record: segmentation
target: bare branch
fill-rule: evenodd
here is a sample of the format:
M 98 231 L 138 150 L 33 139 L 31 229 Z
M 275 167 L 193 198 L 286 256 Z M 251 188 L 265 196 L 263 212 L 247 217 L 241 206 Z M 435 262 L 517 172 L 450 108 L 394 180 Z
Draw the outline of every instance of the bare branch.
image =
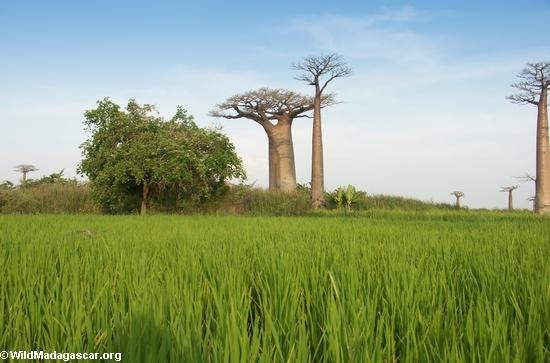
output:
M 516 176 L 515 178 L 519 180 L 521 182 L 536 182 L 536 178 L 533 176 L 527 173 L 524 173 L 524 174 L 520 176 Z
M 339 78 L 348 77 L 352 75 L 352 70 L 339 54 L 331 54 L 320 56 L 310 56 L 305 58 L 300 62 L 292 65 L 292 69 L 302 72 L 295 77 L 296 79 L 318 87 L 321 93 L 325 90 L 326 86 L 334 79 Z M 321 79 L 325 77 L 325 81 Z
M 530 63 L 522 70 L 518 76 L 520 82 L 510 85 L 521 92 L 507 97 L 512 103 L 538 105 L 539 101 L 538 99 L 543 91 L 546 91 L 550 86 L 550 62 L 546 61 L 547 62 Z

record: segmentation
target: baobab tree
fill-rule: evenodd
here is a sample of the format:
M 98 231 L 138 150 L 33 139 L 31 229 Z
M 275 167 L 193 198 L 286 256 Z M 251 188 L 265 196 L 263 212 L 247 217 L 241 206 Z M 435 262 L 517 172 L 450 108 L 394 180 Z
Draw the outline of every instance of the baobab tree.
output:
M 21 165 L 17 165 L 14 167 L 14 171 L 22 173 L 22 177 L 21 182 L 22 185 L 26 184 L 27 179 L 27 175 L 30 171 L 31 172 L 39 170 L 33 165 L 27 164 L 19 164 Z
M 535 105 L 537 108 L 536 154 L 535 199 L 535 212 L 540 213 L 550 213 L 550 149 L 548 127 L 547 98 L 548 88 L 550 85 L 550 62 L 541 62 L 537 63 L 528 63 L 519 75 L 520 81 L 511 86 L 517 88 L 520 92 L 514 95 L 509 96 L 508 99 L 514 103 Z
M 503 187 L 501 188 L 501 192 L 507 192 L 508 194 L 508 208 L 509 210 L 513 210 L 513 197 L 512 195 L 514 190 L 519 188 L 518 184 L 513 186 Z
M 349 77 L 352 73 L 351 69 L 340 55 L 334 54 L 319 56 L 312 56 L 304 58 L 301 62 L 292 65 L 293 69 L 302 72 L 294 78 L 315 87 L 313 117 L 312 144 L 312 161 L 311 190 L 312 204 L 314 208 L 320 208 L 324 203 L 324 175 L 323 152 L 321 117 L 322 100 L 323 94 L 328 84 L 332 81 L 337 78 Z
M 457 209 L 461 209 L 460 198 L 465 197 L 465 194 L 461 191 L 454 191 L 451 193 L 450 194 L 455 196 L 456 198 L 456 203 L 455 205 Z
M 269 186 L 271 191 L 293 192 L 296 188 L 296 177 L 294 152 L 291 127 L 294 119 L 302 117 L 309 117 L 305 113 L 312 110 L 314 106 L 313 98 L 288 90 L 264 88 L 232 96 L 224 102 L 217 105 L 215 109 L 210 112 L 210 116 L 231 119 L 247 118 L 254 121 L 261 125 L 267 135 L 269 144 Z M 321 102 L 321 108 L 335 103 L 332 95 L 323 96 Z

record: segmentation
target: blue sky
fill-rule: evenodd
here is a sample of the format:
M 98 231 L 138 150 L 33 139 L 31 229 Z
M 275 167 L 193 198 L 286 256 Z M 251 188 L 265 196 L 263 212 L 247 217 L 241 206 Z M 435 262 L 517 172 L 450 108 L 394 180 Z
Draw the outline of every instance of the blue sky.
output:
M 40 167 L 34 177 L 65 169 L 66 174 L 73 176 L 81 155 L 78 146 L 85 138 L 82 113 L 106 95 L 123 104 L 129 98 L 157 105 L 161 115 L 170 116 L 179 104 L 188 109 L 202 126 L 222 124 L 245 162 L 251 183 L 267 185 L 267 147 L 264 132 L 255 124 L 245 120 L 222 121 L 207 117 L 208 110 L 233 94 L 263 86 L 290 88 L 307 93 L 312 90 L 294 80 L 290 64 L 306 55 L 339 52 L 354 69 L 354 77 L 333 82 L 332 89 L 345 102 L 325 111 L 323 116 L 327 189 L 350 183 L 369 192 L 410 196 L 433 201 L 453 201 L 449 193 L 457 188 L 466 192 L 465 204 L 474 207 L 505 207 L 506 199 L 499 187 L 517 183 L 512 176 L 534 171 L 535 108 L 510 104 L 505 97 L 514 91 L 509 86 L 527 61 L 550 60 L 550 47 L 546 27 L 550 13 L 550 0 L 533 0 L 508 2 L 488 1 L 394 1 L 378 2 L 356 1 L 199 2 L 79 1 L 0 1 L 0 179 L 18 180 L 11 167 L 24 162 Z M 298 182 L 310 181 L 310 121 L 302 119 L 294 124 Z M 534 185 L 524 184 L 516 193 L 516 206 L 529 207 L 526 198 L 533 194 Z

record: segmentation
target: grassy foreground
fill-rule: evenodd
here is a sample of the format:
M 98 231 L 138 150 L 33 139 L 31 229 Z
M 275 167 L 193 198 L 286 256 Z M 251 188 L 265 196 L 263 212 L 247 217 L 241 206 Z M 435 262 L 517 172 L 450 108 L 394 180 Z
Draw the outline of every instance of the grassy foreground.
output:
M 263 218 L 259 217 L 171 216 L 0 216 L 0 350 L 22 350 L 123 352 L 123 362 L 362 362 L 477 361 L 481 362 L 550 361 L 550 220 L 526 214 L 459 212 L 394 212 L 333 216 Z

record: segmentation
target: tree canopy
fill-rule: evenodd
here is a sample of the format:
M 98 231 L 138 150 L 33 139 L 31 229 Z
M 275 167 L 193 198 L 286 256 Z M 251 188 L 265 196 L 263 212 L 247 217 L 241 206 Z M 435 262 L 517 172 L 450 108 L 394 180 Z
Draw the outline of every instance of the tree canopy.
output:
M 300 117 L 306 117 L 304 113 L 313 109 L 314 98 L 290 90 L 280 89 L 271 89 L 266 87 L 232 96 L 225 101 L 217 105 L 215 109 L 210 112 L 210 116 L 230 119 L 247 118 L 255 121 L 261 124 L 264 128 L 272 126 L 272 122 L 277 122 L 283 117 L 287 117 L 291 120 Z M 328 94 L 322 98 L 321 104 L 322 108 L 336 103 L 335 98 L 333 94 Z
M 337 54 L 333 53 L 328 55 L 316 56 L 310 56 L 305 58 L 300 62 L 292 65 L 293 69 L 302 72 L 294 78 L 315 87 L 321 95 L 329 83 L 335 79 L 348 77 L 352 75 L 352 69 L 347 64 L 343 57 Z M 326 78 L 322 80 L 323 76 Z
M 92 136 L 81 145 L 83 159 L 79 166 L 79 172 L 87 176 L 90 180 L 94 196 L 107 212 L 128 212 L 135 211 L 141 201 L 141 212 L 145 213 L 147 207 L 152 200 L 171 199 L 174 203 L 189 202 L 200 202 L 223 190 L 227 181 L 233 178 L 245 178 L 242 163 L 229 139 L 217 129 L 205 129 L 197 127 L 193 118 L 182 107 L 178 107 L 176 114 L 168 122 L 159 116 L 154 106 L 146 104 L 141 106 L 133 100 L 129 101 L 125 110 L 107 98 L 97 102 L 97 108 L 85 112 L 85 126 Z

